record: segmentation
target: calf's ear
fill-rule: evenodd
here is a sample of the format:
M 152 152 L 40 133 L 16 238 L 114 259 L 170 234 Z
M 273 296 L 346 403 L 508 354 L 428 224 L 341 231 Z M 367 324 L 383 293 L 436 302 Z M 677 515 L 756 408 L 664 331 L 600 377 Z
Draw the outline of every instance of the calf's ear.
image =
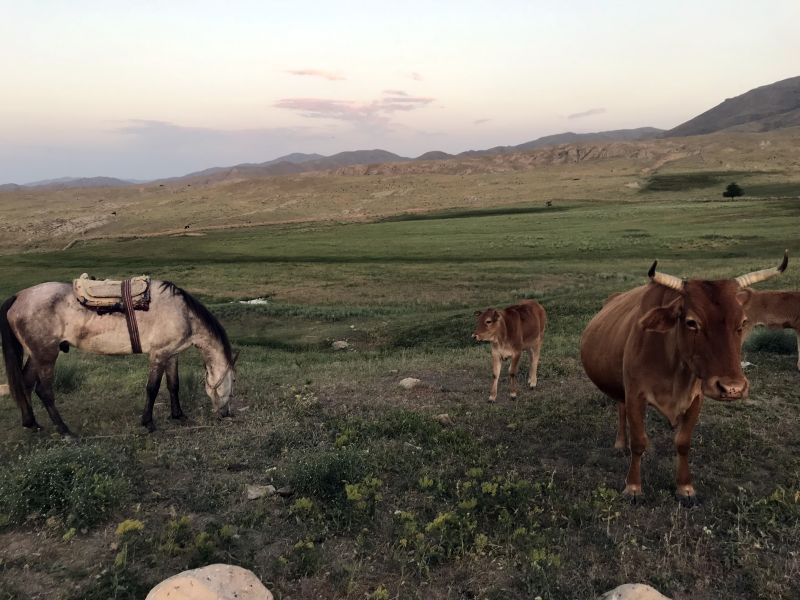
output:
M 666 306 L 653 308 L 640 319 L 639 323 L 642 328 L 647 331 L 664 332 L 668 331 L 675 326 L 680 315 L 681 298 L 678 298 Z
M 500 314 L 497 310 L 493 310 L 492 313 L 492 321 L 496 321 L 499 319 L 500 315 Z

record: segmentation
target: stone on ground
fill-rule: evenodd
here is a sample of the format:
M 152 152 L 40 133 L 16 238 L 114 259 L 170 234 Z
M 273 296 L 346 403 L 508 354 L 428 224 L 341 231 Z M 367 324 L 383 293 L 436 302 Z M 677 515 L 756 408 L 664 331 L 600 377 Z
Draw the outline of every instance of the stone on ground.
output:
M 416 378 L 408 377 L 401 380 L 398 385 L 405 389 L 411 389 L 418 386 L 422 381 Z
M 600 600 L 671 600 L 663 595 L 649 585 L 635 583 L 633 584 L 625 584 L 607 592 L 601 596 Z
M 273 596 L 264 586 L 255 574 L 248 570 L 234 565 L 214 564 L 202 568 L 186 571 L 165 580 L 152 589 L 145 600 L 273 600 Z

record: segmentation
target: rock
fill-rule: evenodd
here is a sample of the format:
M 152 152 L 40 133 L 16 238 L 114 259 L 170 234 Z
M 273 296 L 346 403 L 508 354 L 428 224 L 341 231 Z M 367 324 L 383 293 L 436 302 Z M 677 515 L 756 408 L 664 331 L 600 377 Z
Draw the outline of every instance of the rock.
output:
M 420 384 L 422 381 L 416 378 L 408 377 L 401 380 L 398 385 L 403 388 L 408 390 L 412 389 Z
M 246 494 L 247 500 L 254 500 L 266 496 L 273 496 L 276 492 L 276 488 L 272 485 L 268 485 L 264 486 L 260 485 L 246 485 Z
M 153 588 L 147 596 L 145 600 L 273 600 L 273 596 L 261 582 L 255 574 L 248 570 L 234 565 L 214 564 L 202 568 L 185 571 L 163 581 Z
M 663 595 L 653 588 L 648 585 L 638 584 L 624 584 L 602 595 L 600 600 L 671 600 Z
M 435 415 L 434 419 L 443 426 L 452 426 L 454 423 L 452 418 L 446 413 Z
M 9 393 L 10 393 L 8 384 L 1 384 L 0 387 L 0 396 L 9 395 Z
M 294 494 L 294 489 L 289 486 L 285 486 L 277 490 L 277 494 L 282 497 L 288 497 Z
M 332 348 L 335 350 L 344 350 L 348 348 L 350 346 L 348 342 L 343 340 L 337 340 L 332 343 Z

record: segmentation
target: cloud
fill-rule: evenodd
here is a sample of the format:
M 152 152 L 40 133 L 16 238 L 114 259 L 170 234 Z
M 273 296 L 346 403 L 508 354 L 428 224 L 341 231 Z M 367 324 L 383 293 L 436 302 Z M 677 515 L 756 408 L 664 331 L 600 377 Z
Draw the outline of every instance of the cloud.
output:
M 282 99 L 275 103 L 274 107 L 295 111 L 309 118 L 339 120 L 354 124 L 375 127 L 387 127 L 390 122 L 390 115 L 397 112 L 409 112 L 423 107 L 433 102 L 433 98 L 417 96 L 411 96 L 399 90 L 385 90 L 381 98 L 366 102 L 317 98 L 288 98 Z
M 480 118 L 482 119 L 477 119 L 473 121 L 473 124 L 476 125 L 480 125 L 488 122 L 492 120 L 488 118 Z
M 332 81 L 339 81 L 347 79 L 340 73 L 316 69 L 298 69 L 296 70 L 287 70 L 286 72 L 293 75 L 302 76 L 307 76 L 320 77 Z
M 566 117 L 569 119 L 574 119 L 606 113 L 606 109 L 601 107 L 602 108 L 592 108 L 585 111 L 571 114 Z

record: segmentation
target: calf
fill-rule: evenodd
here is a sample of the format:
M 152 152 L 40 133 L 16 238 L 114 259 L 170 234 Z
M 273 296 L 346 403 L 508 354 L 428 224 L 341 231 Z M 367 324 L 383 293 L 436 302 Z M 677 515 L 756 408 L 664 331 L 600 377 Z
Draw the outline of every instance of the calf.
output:
M 797 367 L 800 371 L 800 291 L 763 291 L 751 290 L 750 299 L 746 309 L 748 320 L 745 330 L 745 336 L 751 332 L 754 326 L 763 325 L 769 328 L 790 328 L 794 330 L 797 337 L 799 353 Z
M 489 308 L 483 311 L 476 311 L 477 325 L 472 337 L 478 341 L 486 341 L 491 343 L 492 355 L 493 379 L 489 402 L 495 402 L 501 368 L 501 360 L 511 359 L 509 370 L 510 386 L 510 398 L 515 399 L 517 395 L 516 375 L 520 358 L 524 350 L 529 350 L 531 359 L 531 365 L 528 383 L 531 388 L 535 387 L 537 382 L 537 370 L 546 322 L 546 314 L 544 308 L 535 300 L 524 300 L 518 304 L 499 310 Z

